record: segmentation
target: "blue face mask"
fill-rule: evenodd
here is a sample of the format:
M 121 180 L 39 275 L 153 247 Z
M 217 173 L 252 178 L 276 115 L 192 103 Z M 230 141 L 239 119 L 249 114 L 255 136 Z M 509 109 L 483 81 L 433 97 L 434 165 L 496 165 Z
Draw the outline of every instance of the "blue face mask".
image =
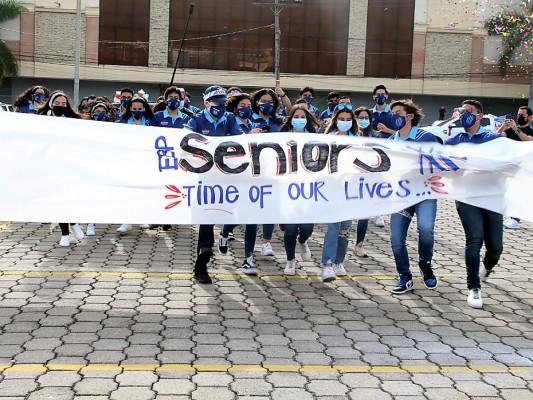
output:
M 269 115 L 274 111 L 274 107 L 272 104 L 268 103 L 260 103 L 258 106 L 260 112 L 264 115 Z
M 252 114 L 252 109 L 248 107 L 244 107 L 236 110 L 236 115 L 240 118 L 245 120 L 249 118 Z
M 210 112 L 212 116 L 218 119 L 224 116 L 224 115 L 226 111 L 226 107 L 223 105 L 219 105 L 217 106 L 210 106 L 209 112 Z
M 190 102 L 185 101 L 184 103 L 184 107 L 188 109 L 190 106 Z
M 460 119 L 462 126 L 465 130 L 470 128 L 475 124 L 477 119 L 475 114 L 465 112 L 461 114 Z
M 93 114 L 92 119 L 96 121 L 106 121 L 106 114 L 102 113 L 96 113 L 98 114 Z
M 338 104 L 338 102 L 331 102 L 329 103 L 328 104 L 328 109 L 331 111 L 333 111 Z
M 303 99 L 307 101 L 308 104 L 311 104 L 313 100 L 313 97 L 309 96 L 304 96 Z
M 370 125 L 370 121 L 367 119 L 358 119 L 357 122 L 361 129 L 365 129 Z
M 353 121 L 337 121 L 336 125 L 337 125 L 338 130 L 342 132 L 347 132 L 351 129 L 353 125 Z
M 397 131 L 402 129 L 402 128 L 406 126 L 407 122 L 407 120 L 405 116 L 401 116 L 396 114 L 393 114 L 391 118 L 392 128 L 393 129 Z
M 41 93 L 37 93 L 33 95 L 33 100 L 38 103 L 40 103 L 44 101 L 45 97 L 45 95 Z
M 126 100 L 121 100 L 121 106 L 124 108 L 126 108 L 129 101 L 129 99 L 124 99 Z
M 144 111 L 132 111 L 133 118 L 138 120 L 142 119 L 143 115 L 144 115 Z
M 171 110 L 176 110 L 179 108 L 180 102 L 179 100 L 175 98 L 170 98 L 172 99 L 167 100 L 167 107 Z
M 385 104 L 386 100 L 387 100 L 385 96 L 384 95 L 380 95 L 376 97 L 375 101 L 378 105 L 382 105 Z
M 291 124 L 293 128 L 297 131 L 303 131 L 305 127 L 307 124 L 307 119 L 305 118 L 296 118 L 298 119 L 293 118 L 291 121 Z

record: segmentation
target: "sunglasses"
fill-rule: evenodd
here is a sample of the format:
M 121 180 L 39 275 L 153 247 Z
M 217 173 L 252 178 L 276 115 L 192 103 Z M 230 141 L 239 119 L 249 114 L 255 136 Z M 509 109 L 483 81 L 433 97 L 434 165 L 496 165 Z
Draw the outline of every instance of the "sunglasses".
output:
M 342 104 L 335 107 L 340 111 L 341 111 L 345 109 L 349 110 L 350 111 L 354 110 L 353 109 L 353 105 L 349 104 Z

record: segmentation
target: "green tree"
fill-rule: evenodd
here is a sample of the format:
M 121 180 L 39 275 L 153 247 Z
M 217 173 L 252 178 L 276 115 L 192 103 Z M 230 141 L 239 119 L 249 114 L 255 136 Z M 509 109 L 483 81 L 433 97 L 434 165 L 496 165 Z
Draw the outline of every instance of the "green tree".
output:
M 533 56 L 533 0 L 525 0 L 516 7 L 504 6 L 499 12 L 485 22 L 485 26 L 489 34 L 501 36 L 503 46 L 500 52 L 498 63 L 499 70 L 502 77 L 507 76 L 508 66 L 512 64 L 513 60 L 522 57 Z M 533 64 L 529 66 L 529 73 L 531 77 L 529 100 L 529 106 L 533 109 Z M 524 72 L 527 72 L 527 66 Z
M 0 40 L 0 85 L 4 76 L 16 76 L 18 72 L 18 65 L 17 61 L 3 40 Z M 24 6 L 20 4 L 15 0 L 0 0 L 0 23 L 16 18 L 21 13 L 28 10 Z

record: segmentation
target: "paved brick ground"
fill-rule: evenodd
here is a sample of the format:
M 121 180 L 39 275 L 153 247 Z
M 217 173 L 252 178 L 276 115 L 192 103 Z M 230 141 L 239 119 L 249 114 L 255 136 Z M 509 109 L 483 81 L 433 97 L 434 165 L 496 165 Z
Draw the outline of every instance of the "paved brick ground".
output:
M 318 277 L 324 226 L 317 226 L 310 243 L 314 261 L 298 263 L 297 277 L 283 277 L 285 261 L 279 231 L 274 241 L 275 258 L 255 257 L 262 277 L 252 279 L 238 274 L 243 252 L 242 232 L 239 228 L 226 256 L 217 255 L 210 269 L 216 281 L 212 286 L 202 286 L 190 279 L 197 227 L 181 226 L 175 232 L 136 231 L 120 236 L 115 232 L 117 225 L 97 226 L 97 235 L 63 249 L 57 245 L 60 234 L 47 224 L 5 222 L 0 228 L 0 398 L 13 399 L 299 399 L 533 399 L 533 282 L 531 224 L 525 223 L 519 231 L 505 231 L 505 251 L 495 276 L 482 287 L 486 305 L 482 311 L 467 307 L 463 259 L 463 232 L 451 201 L 439 203 L 434 263 L 441 281 L 436 291 L 428 291 L 417 279 L 414 293 L 393 297 L 389 291 L 396 278 L 388 237 L 388 227 L 378 229 L 371 223 L 367 240 L 368 260 L 355 257 L 351 243 L 346 265 L 350 277 L 324 285 Z M 411 227 L 409 245 L 415 258 L 416 228 Z

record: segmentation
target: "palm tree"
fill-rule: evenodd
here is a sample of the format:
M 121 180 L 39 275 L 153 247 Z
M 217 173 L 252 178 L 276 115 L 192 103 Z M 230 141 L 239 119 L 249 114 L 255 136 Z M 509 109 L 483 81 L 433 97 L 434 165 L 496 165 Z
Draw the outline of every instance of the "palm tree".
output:
M 498 14 L 485 21 L 485 26 L 488 30 L 488 34 L 501 36 L 503 47 L 501 50 L 498 61 L 499 70 L 502 77 L 506 77 L 508 66 L 512 64 L 513 58 L 523 56 L 523 53 L 533 55 L 533 0 L 524 0 L 518 7 L 513 9 L 508 6 L 504 6 Z M 533 109 L 533 63 L 528 70 L 531 77 L 531 81 L 529 99 L 529 107 Z
M 17 61 L 9 49 L 4 42 L 5 41 L 0 40 L 0 85 L 4 76 L 10 75 L 12 76 L 16 76 L 18 72 L 18 65 Z M 15 0 L 0 0 L 0 23 L 16 18 L 21 13 L 28 10 L 24 6 L 20 4 Z

